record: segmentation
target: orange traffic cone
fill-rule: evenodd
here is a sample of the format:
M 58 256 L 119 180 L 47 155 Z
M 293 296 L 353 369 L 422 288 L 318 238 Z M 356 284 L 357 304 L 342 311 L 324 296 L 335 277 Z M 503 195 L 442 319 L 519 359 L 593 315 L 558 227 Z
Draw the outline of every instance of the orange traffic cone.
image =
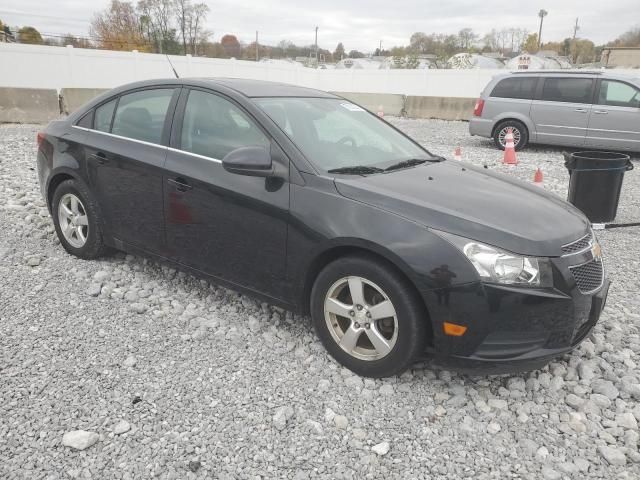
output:
M 543 186 L 543 173 L 539 166 L 535 171 L 534 178 L 534 184 L 538 186 Z
M 455 148 L 454 155 L 454 159 L 458 161 L 460 161 L 462 160 L 461 147 L 459 146 Z
M 382 117 L 384 117 L 384 113 L 383 106 L 381 105 L 378 106 L 377 116 Z
M 513 133 L 511 128 L 509 128 L 505 137 L 505 145 L 503 163 L 509 165 L 515 166 L 518 163 L 515 150 Z

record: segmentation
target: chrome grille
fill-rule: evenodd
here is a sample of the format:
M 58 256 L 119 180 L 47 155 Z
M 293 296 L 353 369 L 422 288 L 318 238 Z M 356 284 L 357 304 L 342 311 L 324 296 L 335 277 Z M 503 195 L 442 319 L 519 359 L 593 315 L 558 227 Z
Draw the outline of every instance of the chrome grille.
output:
M 585 250 L 591 246 L 592 244 L 593 237 L 591 233 L 587 234 L 587 235 L 576 241 L 561 247 L 562 250 L 565 255 L 569 255 Z
M 587 263 L 573 267 L 569 267 L 579 289 L 581 293 L 585 294 L 592 293 L 602 286 L 604 277 L 604 269 L 602 261 L 593 260 Z

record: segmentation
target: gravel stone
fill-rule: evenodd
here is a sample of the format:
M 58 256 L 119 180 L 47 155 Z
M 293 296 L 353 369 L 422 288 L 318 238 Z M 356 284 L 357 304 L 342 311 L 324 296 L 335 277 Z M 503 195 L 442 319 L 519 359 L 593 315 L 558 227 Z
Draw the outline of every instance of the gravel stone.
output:
M 637 273 L 640 250 L 638 227 L 598 231 L 612 284 L 603 316 L 585 342 L 547 367 L 521 374 L 493 376 L 463 375 L 442 369 L 430 360 L 418 363 L 400 377 L 378 380 L 357 378 L 329 357 L 315 335 L 309 319 L 141 256 L 115 253 L 90 262 L 76 258 L 62 250 L 38 186 L 35 137 L 41 125 L 0 125 L 0 225 L 6 226 L 0 238 L 0 478 L 10 480 L 28 478 L 52 480 L 97 478 L 222 479 L 294 478 L 303 479 L 442 479 L 545 478 L 541 468 L 560 472 L 564 478 L 640 478 L 637 432 L 628 413 L 640 422 L 640 277 Z M 568 180 L 561 148 L 535 146 L 518 153 L 519 166 L 507 169 L 491 140 L 468 136 L 468 123 L 386 118 L 439 155 L 449 156 L 460 144 L 465 162 L 530 183 L 537 165 L 545 174 L 544 189 L 566 199 Z M 640 219 L 640 165 L 625 174 L 616 223 L 632 222 Z M 81 429 L 99 442 L 84 452 L 62 447 L 63 433 Z M 384 440 L 394 447 L 392 454 L 378 455 L 371 448 Z M 121 418 L 131 426 L 125 434 L 115 434 Z M 348 417 L 346 429 L 336 427 L 336 414 Z M 129 355 L 138 360 L 132 369 L 123 365 Z M 612 463 L 600 450 L 613 448 Z M 496 434 L 488 428 L 492 422 L 502 427 Z
M 616 448 L 607 446 L 599 446 L 597 449 L 598 452 L 609 464 L 614 466 L 619 465 L 626 465 L 626 457 L 624 453 L 620 450 Z
M 294 412 L 292 407 L 288 406 L 279 407 L 273 417 L 273 423 L 276 429 L 283 430 L 286 426 L 289 419 L 293 416 Z
M 562 477 L 561 473 L 557 471 L 550 467 L 543 467 L 542 470 L 542 474 L 544 479 L 547 480 L 558 480 L 562 478 Z
M 373 452 L 380 456 L 384 456 L 385 455 L 389 452 L 390 448 L 390 446 L 389 442 L 381 442 L 381 443 L 374 445 L 371 449 Z
M 130 423 L 125 420 L 120 420 L 113 428 L 113 433 L 116 435 L 120 435 L 125 433 L 131 430 L 131 426 Z
M 63 445 L 69 447 L 73 448 L 77 450 L 84 450 L 92 446 L 99 441 L 99 437 L 98 433 L 81 430 L 78 430 L 65 433 L 62 440 Z
M 124 366 L 127 367 L 133 367 L 137 364 L 137 360 L 135 356 L 131 355 L 127 357 L 123 363 Z
M 621 427 L 626 428 L 624 429 L 638 430 L 638 424 L 634 416 L 631 412 L 627 412 L 620 414 L 616 415 L 615 422 Z
M 345 416 L 341 415 L 335 415 L 333 419 L 334 423 L 338 429 L 346 429 L 348 425 L 348 420 Z

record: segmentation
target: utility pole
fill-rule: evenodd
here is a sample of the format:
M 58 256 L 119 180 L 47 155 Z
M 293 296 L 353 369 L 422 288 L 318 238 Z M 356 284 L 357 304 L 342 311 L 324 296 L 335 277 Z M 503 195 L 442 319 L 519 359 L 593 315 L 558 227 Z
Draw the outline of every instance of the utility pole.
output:
M 574 64 L 577 60 L 577 44 L 576 42 L 577 32 L 580 28 L 578 24 L 578 18 L 576 18 L 575 25 L 574 24 L 573 38 L 572 42 L 573 50 L 572 60 Z
M 316 69 L 318 66 L 318 26 L 316 26 L 315 29 L 315 61 Z
M 575 40 L 577 35 L 577 32 L 580 28 L 578 24 L 578 18 L 576 18 L 573 35 L 573 40 Z
M 547 11 L 543 9 L 541 9 L 538 14 L 538 15 L 540 19 L 539 33 L 538 38 L 539 43 L 538 45 L 538 49 L 540 49 L 542 44 L 542 36 L 541 38 L 543 21 L 544 17 L 548 15 Z
M 384 55 L 382 53 L 382 40 L 380 40 L 379 49 L 379 54 L 380 56 Z
M 256 62 L 260 61 L 259 60 L 259 50 L 258 35 L 258 31 L 256 31 L 256 42 L 255 40 L 256 48 Z

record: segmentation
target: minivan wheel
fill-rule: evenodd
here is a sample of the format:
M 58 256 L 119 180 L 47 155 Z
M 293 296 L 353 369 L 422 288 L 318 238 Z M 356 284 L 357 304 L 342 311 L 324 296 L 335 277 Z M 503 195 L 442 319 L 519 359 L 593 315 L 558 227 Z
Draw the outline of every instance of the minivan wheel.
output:
M 96 258 L 106 253 L 109 249 L 103 244 L 101 225 L 101 218 L 97 204 L 88 190 L 82 183 L 76 180 L 70 179 L 61 183 L 54 192 L 51 211 L 57 235 L 62 245 L 68 253 L 84 259 L 91 259 Z
M 399 374 L 408 368 L 424 350 L 427 320 L 421 303 L 406 280 L 394 270 L 381 262 L 366 256 L 348 256 L 335 261 L 324 268 L 317 277 L 311 293 L 311 314 L 315 330 L 327 350 L 339 363 L 360 375 L 370 377 L 384 377 Z
M 495 128 L 493 137 L 495 145 L 502 150 L 504 150 L 506 141 L 504 141 L 510 127 L 512 130 L 514 141 L 514 146 L 516 150 L 521 150 L 528 144 L 528 132 L 526 126 L 520 122 L 515 120 L 508 120 L 498 124 Z

